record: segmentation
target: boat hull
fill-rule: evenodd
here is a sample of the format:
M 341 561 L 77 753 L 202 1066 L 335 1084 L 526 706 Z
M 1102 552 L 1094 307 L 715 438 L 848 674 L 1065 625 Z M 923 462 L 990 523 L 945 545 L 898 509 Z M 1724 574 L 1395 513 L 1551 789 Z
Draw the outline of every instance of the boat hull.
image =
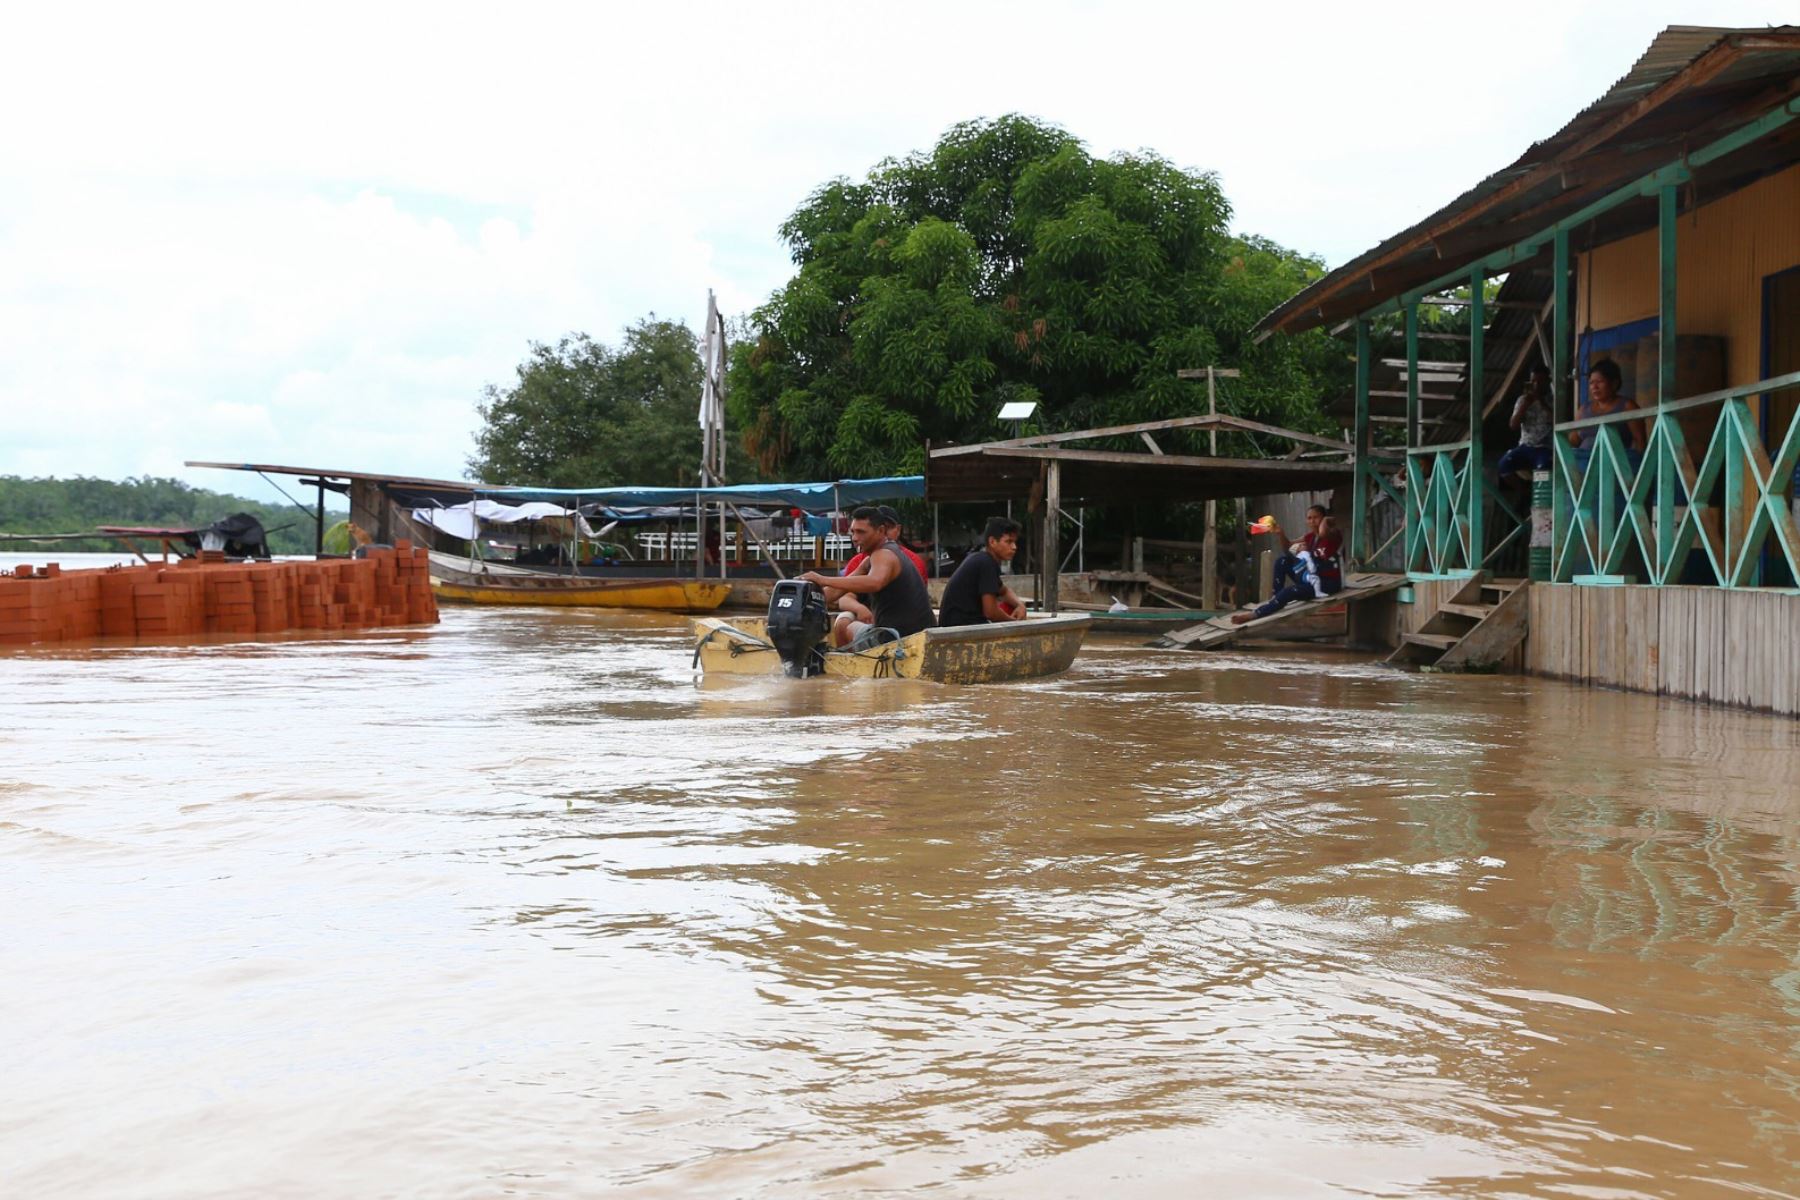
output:
M 656 579 L 596 583 L 590 580 L 563 578 L 534 579 L 516 576 L 500 576 L 478 583 L 434 578 L 431 584 L 439 602 L 481 605 L 517 605 L 633 609 L 691 613 L 717 610 L 730 593 L 730 585 L 719 581 Z
M 914 678 L 960 684 L 1003 682 L 1047 676 L 1066 670 L 1078 653 L 1091 621 L 1085 613 L 1001 623 L 928 630 L 864 652 L 831 652 L 824 657 L 825 675 L 843 678 Z M 766 639 L 766 619 L 758 617 L 700 618 L 693 621 L 697 663 L 705 674 L 780 674 L 780 658 Z
M 1214 611 L 1195 610 L 1147 609 L 1140 608 L 1121 611 L 1100 611 L 1093 614 L 1092 632 L 1107 634 L 1146 635 L 1159 634 L 1190 626 L 1220 614 Z

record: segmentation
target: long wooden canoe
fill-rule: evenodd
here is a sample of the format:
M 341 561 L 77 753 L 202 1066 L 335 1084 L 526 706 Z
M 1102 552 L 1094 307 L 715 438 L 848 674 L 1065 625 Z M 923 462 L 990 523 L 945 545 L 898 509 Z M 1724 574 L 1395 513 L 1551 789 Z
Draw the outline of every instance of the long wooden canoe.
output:
M 664 578 L 603 580 L 582 577 L 515 575 L 511 574 L 472 581 L 432 577 L 432 586 L 439 602 L 475 604 L 593 607 L 654 610 L 691 613 L 717 610 L 730 592 L 730 585 L 724 581 Z
M 895 642 L 860 652 L 831 652 L 824 655 L 825 675 L 848 678 L 919 678 L 937 682 L 965 684 L 1013 681 L 1055 674 L 1067 669 L 1079 650 L 1092 619 L 1085 613 L 1030 618 L 1020 621 L 926 630 Z M 694 618 L 696 662 L 708 674 L 780 674 L 782 669 L 778 654 L 766 638 L 766 618 Z
M 1189 626 L 1219 614 L 1213 611 L 1158 608 L 1132 608 L 1118 611 L 1102 610 L 1093 613 L 1092 631 L 1096 633 L 1138 635 L 1156 635 Z

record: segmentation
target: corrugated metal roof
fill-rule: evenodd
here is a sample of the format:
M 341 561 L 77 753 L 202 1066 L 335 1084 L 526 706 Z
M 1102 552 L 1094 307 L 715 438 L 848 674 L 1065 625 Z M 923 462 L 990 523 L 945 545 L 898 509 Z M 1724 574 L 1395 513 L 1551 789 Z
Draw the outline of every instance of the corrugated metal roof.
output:
M 1723 134 L 1717 123 L 1737 118 L 1739 106 L 1780 87 L 1800 87 L 1800 27 L 1740 28 L 1673 26 L 1660 33 L 1628 73 L 1554 135 L 1530 146 L 1513 164 L 1489 176 L 1434 213 L 1314 283 L 1261 319 L 1257 331 L 1298 331 L 1345 317 L 1468 264 L 1535 231 L 1508 231 L 1507 219 L 1530 215 L 1538 228 L 1644 173 L 1644 160 L 1661 154 L 1669 162 L 1701 143 L 1695 139 Z M 1605 162 L 1615 171 L 1595 170 L 1571 182 L 1564 172 Z

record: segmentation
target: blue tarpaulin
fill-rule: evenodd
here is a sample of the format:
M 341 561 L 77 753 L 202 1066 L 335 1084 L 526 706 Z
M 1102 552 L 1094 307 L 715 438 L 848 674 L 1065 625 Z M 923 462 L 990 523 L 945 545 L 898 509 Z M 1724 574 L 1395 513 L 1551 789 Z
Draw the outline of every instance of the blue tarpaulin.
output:
M 669 506 L 692 507 L 695 502 L 794 508 L 812 511 L 829 511 L 835 506 L 843 509 L 886 500 L 924 496 L 924 476 L 913 475 L 867 479 L 854 479 L 829 482 L 746 484 L 701 488 L 641 488 L 623 487 L 582 489 L 506 488 L 480 489 L 479 495 L 514 502 L 537 500 L 574 504 L 594 503 L 623 508 Z

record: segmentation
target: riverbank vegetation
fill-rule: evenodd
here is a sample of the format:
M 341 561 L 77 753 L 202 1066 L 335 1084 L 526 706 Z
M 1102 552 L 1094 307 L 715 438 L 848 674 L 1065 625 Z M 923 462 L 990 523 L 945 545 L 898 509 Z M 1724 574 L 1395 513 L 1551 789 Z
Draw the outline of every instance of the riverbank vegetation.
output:
M 555 345 L 535 344 L 510 386 L 488 386 L 478 407 L 481 424 L 468 465 L 469 478 L 491 483 L 554 487 L 597 485 L 678 486 L 695 482 L 702 445 L 697 413 L 703 378 L 698 341 L 685 323 L 660 320 L 653 314 L 626 329 L 616 349 L 581 333 L 567 335 Z
M 291 507 L 272 505 L 196 487 L 172 478 L 142 477 L 118 481 L 81 477 L 65 479 L 0 476 L 0 534 L 54 534 L 83 532 L 104 524 L 170 527 L 203 527 L 239 511 L 254 515 L 268 533 L 270 549 L 277 554 L 312 554 L 316 529 L 310 515 Z M 105 552 L 119 548 L 111 538 L 99 538 L 41 544 L 46 553 L 56 550 Z M 5 547 L 13 552 L 38 551 L 38 545 L 12 542 Z M 327 508 L 326 525 L 347 517 L 346 511 Z
M 1097 159 L 1073 135 L 1052 125 L 1017 115 L 956 125 L 931 149 L 879 164 L 864 180 L 836 179 L 819 187 L 782 227 L 797 274 L 752 316 L 753 338 L 735 349 L 728 393 L 731 412 L 763 467 L 806 477 L 921 470 L 926 440 L 939 444 L 1001 436 L 998 408 L 1009 400 L 1037 401 L 1033 430 L 1053 431 L 1168 418 L 1204 411 L 1205 386 L 1177 380 L 1176 371 L 1210 364 L 1243 370 L 1221 397 L 1226 411 L 1303 429 L 1323 429 L 1320 398 L 1349 374 L 1342 349 L 1322 334 L 1252 343 L 1246 334 L 1257 319 L 1324 271 L 1323 263 L 1262 238 L 1230 234 L 1231 207 L 1216 175 L 1178 166 L 1148 151 Z
M 969 442 L 1002 435 L 997 412 L 1006 401 L 1036 401 L 1028 433 L 1170 418 L 1205 411 L 1205 385 L 1177 379 L 1176 371 L 1210 365 L 1242 370 L 1219 394 L 1223 411 L 1308 431 L 1330 430 L 1321 402 L 1348 385 L 1351 367 L 1344 347 L 1320 332 L 1253 343 L 1247 335 L 1256 320 L 1325 271 L 1323 262 L 1260 237 L 1230 233 L 1231 207 L 1215 174 L 1177 166 L 1149 151 L 1096 158 L 1072 133 L 1026 116 L 956 125 L 931 149 L 882 162 L 862 180 L 834 179 L 819 186 L 779 229 L 796 265 L 794 276 L 735 330 L 726 396 L 736 456 L 732 478 L 827 478 L 921 471 L 925 443 Z M 486 388 L 471 475 L 486 481 L 551 486 L 692 483 L 700 453 L 695 413 L 701 379 L 696 340 L 687 326 L 651 317 L 629 328 L 616 350 L 581 334 L 534 346 L 511 386 Z M 1197 449 L 1201 442 L 1172 435 L 1169 448 Z

